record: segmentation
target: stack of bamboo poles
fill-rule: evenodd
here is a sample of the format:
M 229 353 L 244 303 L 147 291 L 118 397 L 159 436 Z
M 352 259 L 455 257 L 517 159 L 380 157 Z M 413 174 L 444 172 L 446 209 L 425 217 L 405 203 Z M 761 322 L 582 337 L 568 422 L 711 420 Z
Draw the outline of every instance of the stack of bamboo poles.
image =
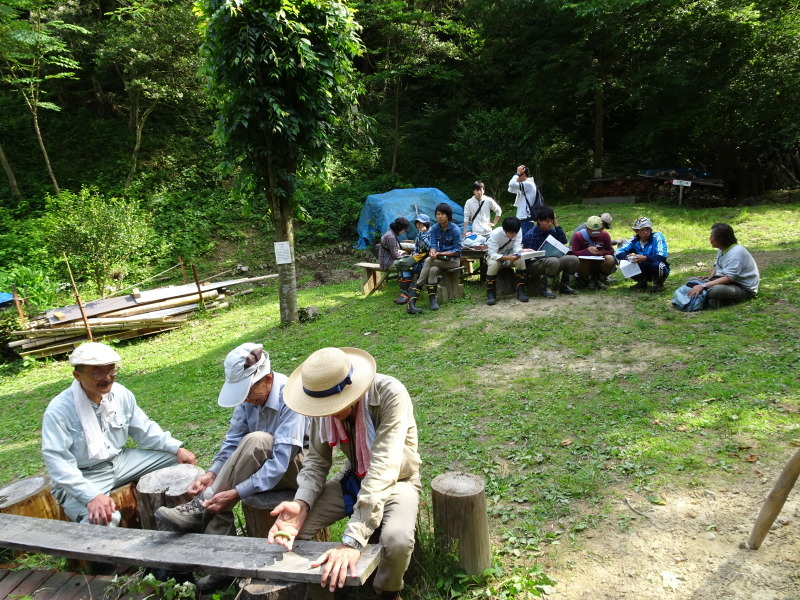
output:
M 167 287 L 144 291 L 134 290 L 131 295 L 103 299 L 48 311 L 35 319 L 25 323 L 23 330 L 10 332 L 11 336 L 20 338 L 8 344 L 21 356 L 42 357 L 67 353 L 83 342 L 90 340 L 122 340 L 156 334 L 177 328 L 199 310 L 215 310 L 227 307 L 226 295 L 228 287 L 274 277 L 276 274 L 254 278 Z

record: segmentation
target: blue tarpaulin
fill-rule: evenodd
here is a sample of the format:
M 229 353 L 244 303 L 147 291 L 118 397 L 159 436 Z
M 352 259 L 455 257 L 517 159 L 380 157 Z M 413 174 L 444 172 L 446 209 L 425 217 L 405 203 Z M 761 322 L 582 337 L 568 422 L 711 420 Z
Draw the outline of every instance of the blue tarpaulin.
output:
M 431 218 L 432 226 L 436 223 L 435 216 L 435 206 L 443 202 L 449 204 L 453 210 L 453 222 L 460 226 L 463 226 L 463 208 L 454 202 L 443 192 L 435 188 L 415 188 L 411 189 L 398 189 L 380 194 L 374 194 L 367 197 L 357 225 L 358 239 L 356 247 L 360 249 L 365 249 L 379 242 L 380 238 L 388 229 L 391 222 L 398 217 L 405 217 L 411 224 L 411 228 L 408 234 L 400 239 L 414 239 L 416 235 L 416 230 L 413 225 L 413 220 L 417 213 L 425 213 Z
M 10 304 L 13 300 L 13 294 L 8 293 L 0 292 L 0 307 L 5 307 L 5 305 Z

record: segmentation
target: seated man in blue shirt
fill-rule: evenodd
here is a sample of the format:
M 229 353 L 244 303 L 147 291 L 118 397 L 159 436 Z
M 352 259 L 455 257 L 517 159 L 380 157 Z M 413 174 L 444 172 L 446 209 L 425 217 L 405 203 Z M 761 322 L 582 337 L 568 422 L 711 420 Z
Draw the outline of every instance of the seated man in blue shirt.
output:
M 160 507 L 154 515 L 169 530 L 189 532 L 202 532 L 220 535 L 236 535 L 232 510 L 239 500 L 257 493 L 277 489 L 297 490 L 296 477 L 300 470 L 308 443 L 308 419 L 288 408 L 283 401 L 283 389 L 287 380 L 287 376 L 272 371 L 269 357 L 260 344 L 245 343 L 230 352 L 224 362 L 226 381 L 219 395 L 218 402 L 220 406 L 234 409 L 228 432 L 208 471 L 195 479 L 186 491 L 198 495 L 191 501 L 174 508 Z
M 433 226 L 430 233 L 430 248 L 419 277 L 415 283 L 409 287 L 409 301 L 407 305 L 407 313 L 414 314 L 422 312 L 415 304 L 422 286 L 427 282 L 427 287 L 430 303 L 430 309 L 434 311 L 440 309 L 437 300 L 438 275 L 440 269 L 448 270 L 459 266 L 462 247 L 462 230 L 452 222 L 452 208 L 446 203 L 441 203 L 436 206 L 435 215 L 438 224 Z
M 559 294 L 577 294 L 578 292 L 569 286 L 570 273 L 576 273 L 579 265 L 579 258 L 570 254 L 559 256 L 549 256 L 534 258 L 527 261 L 528 274 L 533 282 L 537 277 L 542 279 L 541 295 L 549 299 L 555 299 L 555 295 L 552 291 L 553 283 L 559 272 L 562 274 Z M 533 250 L 539 250 L 547 238 L 551 236 L 564 245 L 569 245 L 563 229 L 559 225 L 553 209 L 547 206 L 542 206 L 537 210 L 536 217 L 537 225 L 525 234 L 522 241 L 523 248 Z
M 665 281 L 670 273 L 670 267 L 667 261 L 668 253 L 667 242 L 662 233 L 653 231 L 653 227 L 649 218 L 644 217 L 636 220 L 632 226 L 635 235 L 628 241 L 620 245 L 616 254 L 616 260 L 626 260 L 639 265 L 641 272 L 631 278 L 637 283 L 629 289 L 637 291 L 648 291 L 652 293 L 658 293 L 663 291 Z M 648 281 L 653 281 L 653 286 L 648 290 Z

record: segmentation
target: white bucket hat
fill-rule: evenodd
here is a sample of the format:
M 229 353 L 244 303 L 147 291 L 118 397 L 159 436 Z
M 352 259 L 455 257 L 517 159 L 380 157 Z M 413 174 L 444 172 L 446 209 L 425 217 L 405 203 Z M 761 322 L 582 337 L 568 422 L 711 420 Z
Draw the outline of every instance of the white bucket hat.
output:
M 69 362 L 71 366 L 86 365 L 102 365 L 115 364 L 120 362 L 121 358 L 115 350 L 106 344 L 98 342 L 86 342 L 77 347 L 70 355 Z
M 339 348 L 329 347 L 318 350 L 310 355 L 290 376 L 283 391 L 284 402 L 294 411 L 305 416 L 316 417 L 333 415 L 343 410 L 360 399 L 373 383 L 376 371 L 375 359 L 368 353 L 360 349 L 347 347 Z
M 225 382 L 219 394 L 218 403 L 221 407 L 232 408 L 242 403 L 246 398 L 252 385 L 260 380 L 271 372 L 271 364 L 268 353 L 264 352 L 262 344 L 245 343 L 232 350 L 227 356 L 224 362 L 225 376 Z

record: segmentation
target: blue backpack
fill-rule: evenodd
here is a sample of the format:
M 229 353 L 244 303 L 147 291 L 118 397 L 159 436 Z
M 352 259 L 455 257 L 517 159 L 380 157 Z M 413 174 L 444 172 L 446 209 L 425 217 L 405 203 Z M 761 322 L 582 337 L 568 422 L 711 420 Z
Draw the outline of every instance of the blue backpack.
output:
M 674 293 L 672 301 L 673 307 L 684 312 L 693 312 L 703 310 L 707 303 L 708 292 L 705 288 L 701 293 L 694 297 L 689 297 L 688 292 L 696 285 L 701 285 L 702 282 L 695 280 L 690 280 L 684 285 L 678 288 Z

